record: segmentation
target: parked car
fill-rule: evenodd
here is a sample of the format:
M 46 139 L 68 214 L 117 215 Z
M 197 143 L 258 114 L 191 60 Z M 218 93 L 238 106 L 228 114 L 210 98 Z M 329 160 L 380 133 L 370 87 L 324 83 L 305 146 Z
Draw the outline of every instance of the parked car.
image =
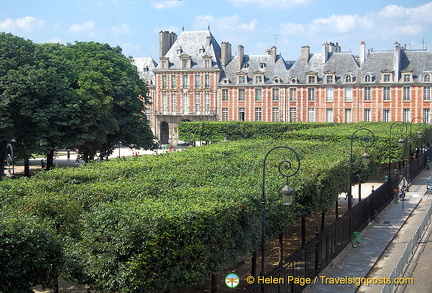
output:
M 177 143 L 177 146 L 188 146 L 192 143 L 191 142 L 187 142 L 179 140 Z

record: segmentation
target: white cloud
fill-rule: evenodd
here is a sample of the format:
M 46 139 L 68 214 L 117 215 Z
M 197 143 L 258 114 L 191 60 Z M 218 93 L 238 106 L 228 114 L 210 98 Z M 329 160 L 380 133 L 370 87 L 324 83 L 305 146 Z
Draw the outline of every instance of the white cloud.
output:
M 162 1 L 155 1 L 151 2 L 151 5 L 156 9 L 165 9 L 179 6 L 183 5 L 183 1 L 175 0 L 166 0 Z
M 95 24 L 91 21 L 87 21 L 81 24 L 74 24 L 69 27 L 69 33 L 74 34 L 72 35 L 80 34 L 84 34 L 82 33 L 89 35 L 93 37 L 95 34 L 93 31 Z
M 212 28 L 216 28 L 221 30 L 230 31 L 255 31 L 257 26 L 257 21 L 255 18 L 248 23 L 242 22 L 240 15 L 234 15 L 221 18 L 218 19 L 210 15 L 200 15 L 196 17 L 195 26 L 200 29 L 206 28 L 208 24 Z
M 130 34 L 131 30 L 128 24 L 122 24 L 120 25 L 116 25 L 111 27 L 109 31 L 109 33 L 114 34 Z
M 366 17 L 355 15 L 332 15 L 327 18 L 320 18 L 316 19 L 309 25 L 309 29 L 313 31 L 331 31 L 337 33 L 343 33 L 343 34 L 365 29 L 367 30 L 373 28 L 373 20 Z
M 39 29 L 43 26 L 44 22 L 44 21 L 34 17 L 30 16 L 25 16 L 27 17 L 14 19 L 8 18 L 1 22 L 0 23 L 0 31 L 8 32 L 13 33 L 23 32 L 28 33 L 33 32 Z
M 258 5 L 265 8 L 272 8 L 287 9 L 291 8 L 308 3 L 311 0 L 228 0 L 231 2 L 235 5 L 237 6 L 241 6 Z

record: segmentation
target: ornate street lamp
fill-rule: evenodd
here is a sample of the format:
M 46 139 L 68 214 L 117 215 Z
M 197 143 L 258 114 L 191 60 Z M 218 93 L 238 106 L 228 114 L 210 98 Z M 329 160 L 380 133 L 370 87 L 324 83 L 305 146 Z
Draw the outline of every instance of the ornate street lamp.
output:
M 262 210 L 262 240 L 261 247 L 262 251 L 261 270 L 261 276 L 265 276 L 265 235 L 266 231 L 265 226 L 265 217 L 266 199 L 265 184 L 266 166 L 267 158 L 272 151 L 279 149 L 283 149 L 289 151 L 294 154 L 295 159 L 294 163 L 287 159 L 280 162 L 278 166 L 278 170 L 280 175 L 284 177 L 288 178 L 296 175 L 300 168 L 300 158 L 295 150 L 287 146 L 276 146 L 269 150 L 265 156 L 263 164 L 262 183 L 262 192 L 261 196 Z M 282 199 L 282 205 L 287 206 L 291 205 L 293 201 L 294 194 L 294 190 L 289 186 L 287 178 L 286 183 L 280 192 Z
M 407 170 L 406 182 L 407 181 L 406 187 L 406 191 L 409 191 L 409 182 L 411 181 L 410 178 L 410 171 L 411 151 L 411 146 L 413 141 L 411 140 L 412 136 L 412 126 L 415 120 L 421 120 L 423 124 L 423 133 L 420 129 L 417 133 L 416 136 L 417 139 L 422 139 L 423 135 L 426 131 L 426 126 L 425 121 L 423 118 L 419 117 L 416 117 L 412 119 L 410 125 L 410 140 L 408 144 L 408 151 Z
M 353 155 L 353 143 L 356 138 L 359 138 L 361 146 L 365 147 L 366 149 L 372 146 L 373 145 L 375 140 L 374 135 L 372 131 L 366 128 L 360 128 L 353 133 L 351 138 L 350 155 L 350 165 L 349 178 L 348 201 L 348 210 L 351 210 L 352 206 L 352 192 L 351 188 L 352 184 L 352 166 L 354 162 Z M 362 156 L 362 164 L 366 166 L 369 164 L 370 160 L 370 155 L 365 151 L 363 155 Z M 355 135 L 359 132 L 366 132 L 366 135 L 362 137 L 358 137 Z M 361 198 L 360 192 L 359 191 L 359 201 Z

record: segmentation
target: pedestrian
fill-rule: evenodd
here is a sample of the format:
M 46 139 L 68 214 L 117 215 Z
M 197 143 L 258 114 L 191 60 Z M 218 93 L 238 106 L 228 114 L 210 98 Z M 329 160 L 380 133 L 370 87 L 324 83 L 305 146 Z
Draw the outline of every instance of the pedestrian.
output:
M 43 170 L 45 167 L 45 163 L 44 159 L 41 159 L 41 166 Z

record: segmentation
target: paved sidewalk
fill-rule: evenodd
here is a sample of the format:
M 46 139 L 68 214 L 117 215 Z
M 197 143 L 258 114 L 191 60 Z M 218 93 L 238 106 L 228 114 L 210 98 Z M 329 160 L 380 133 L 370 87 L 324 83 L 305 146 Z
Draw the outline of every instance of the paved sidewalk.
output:
M 424 169 L 412 183 L 407 193 L 404 202 L 390 203 L 383 212 L 378 215 L 378 223 L 372 223 L 362 231 L 361 238 L 361 244 L 358 244 L 356 248 L 349 246 L 325 269 L 320 273 L 317 279 L 317 283 L 306 288 L 303 292 L 357 292 L 381 292 L 383 285 L 372 285 L 359 287 L 356 283 L 361 278 L 369 277 L 376 278 L 384 276 L 389 277 L 397 262 L 400 258 L 407 243 L 412 237 L 417 230 L 426 213 L 430 206 L 431 201 L 428 196 L 425 196 L 427 182 L 432 176 L 432 170 Z M 345 281 L 345 284 L 335 284 L 335 281 Z M 353 284 L 346 284 L 346 281 L 354 281 Z M 323 282 L 325 279 L 327 283 Z

